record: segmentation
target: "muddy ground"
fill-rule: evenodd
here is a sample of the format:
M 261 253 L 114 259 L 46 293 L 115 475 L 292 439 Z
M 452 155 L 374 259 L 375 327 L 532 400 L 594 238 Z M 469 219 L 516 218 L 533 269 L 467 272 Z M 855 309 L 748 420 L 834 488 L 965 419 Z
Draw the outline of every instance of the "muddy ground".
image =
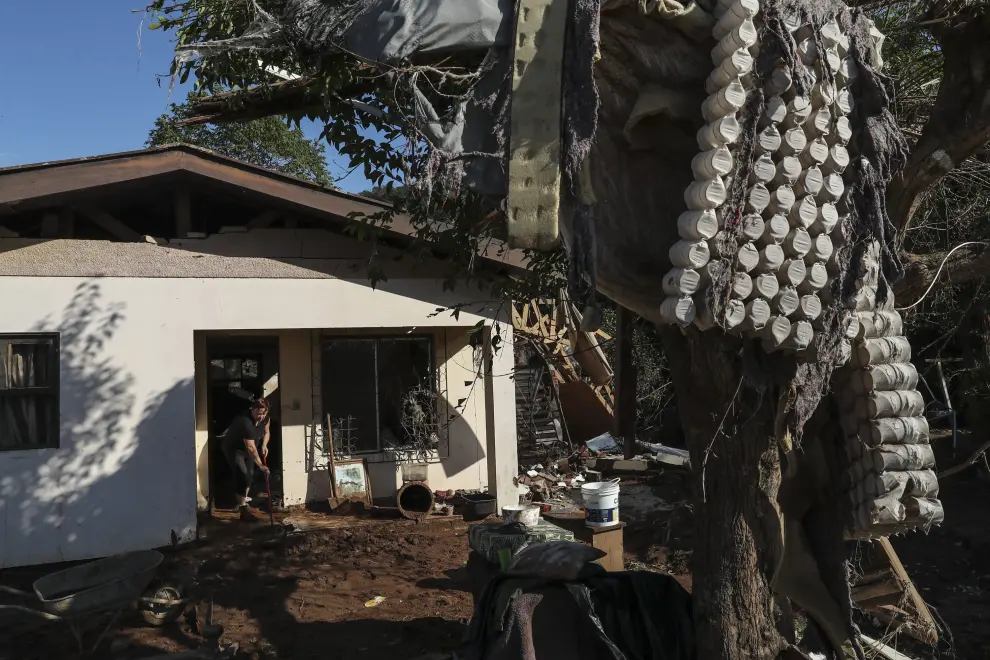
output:
M 410 659 L 457 649 L 472 613 L 471 586 L 463 566 L 467 557 L 467 523 L 447 519 L 440 524 L 377 521 L 359 527 L 313 531 L 271 545 L 264 534 L 249 534 L 234 523 L 203 545 L 169 554 L 169 567 L 191 577 L 214 594 L 215 620 L 225 627 L 224 641 L 239 644 L 239 658 L 257 659 L 276 658 L 338 660 L 357 658 Z M 978 480 L 974 471 L 945 480 L 941 496 L 948 514 L 944 525 L 927 536 L 916 533 L 894 540 L 894 545 L 915 582 L 947 631 L 936 648 L 906 644 L 917 658 L 986 658 L 986 640 L 990 639 L 990 483 Z M 639 494 L 644 486 L 669 505 L 654 513 L 630 510 L 626 534 L 627 568 L 668 571 L 690 589 L 691 510 L 677 502 L 681 476 L 670 473 L 646 483 L 639 479 Z M 202 641 L 190 619 L 160 628 L 148 628 L 134 612 L 127 614 L 113 639 L 91 658 L 129 660 L 194 648 Z M 63 627 L 46 628 L 9 658 L 75 658 L 73 643 Z M 30 575 L 7 571 L 1 581 L 24 587 Z M 861 618 L 864 631 L 879 637 L 884 631 Z M 374 608 L 364 604 L 378 595 L 386 599 Z

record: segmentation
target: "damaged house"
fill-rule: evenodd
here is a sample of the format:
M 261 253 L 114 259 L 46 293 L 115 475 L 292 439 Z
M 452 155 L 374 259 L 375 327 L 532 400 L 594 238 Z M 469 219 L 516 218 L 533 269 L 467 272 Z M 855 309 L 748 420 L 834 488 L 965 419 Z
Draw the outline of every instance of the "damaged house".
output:
M 501 504 L 515 502 L 516 438 L 512 350 L 493 350 L 493 332 L 512 346 L 512 321 L 482 303 L 465 307 L 457 317 L 438 310 L 489 298 L 465 287 L 445 291 L 442 254 L 420 259 L 411 249 L 414 231 L 401 217 L 372 245 L 343 232 L 350 215 L 382 211 L 381 204 L 182 145 L 0 170 L 0 423 L 0 568 L 81 559 L 189 541 L 197 536 L 197 511 L 233 505 L 230 471 L 215 440 L 245 404 L 244 396 L 267 396 L 271 404 L 272 498 L 288 506 L 328 501 L 331 436 L 335 458 L 365 458 L 374 499 L 394 502 L 404 462 L 427 463 L 431 489 L 489 490 Z M 521 265 L 510 256 L 482 255 L 483 267 L 509 272 Z M 387 277 L 372 288 L 367 266 L 374 255 Z

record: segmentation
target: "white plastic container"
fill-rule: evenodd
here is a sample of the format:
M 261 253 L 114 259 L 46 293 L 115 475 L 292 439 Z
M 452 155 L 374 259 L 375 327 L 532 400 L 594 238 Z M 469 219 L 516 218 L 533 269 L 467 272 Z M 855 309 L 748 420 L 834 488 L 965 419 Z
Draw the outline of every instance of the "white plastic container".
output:
M 757 0 L 736 0 L 727 5 L 712 30 L 712 33 L 715 39 L 721 39 L 745 20 L 753 18 L 759 11 L 760 6 Z
M 771 124 L 779 124 L 787 117 L 787 105 L 781 96 L 771 96 L 766 101 L 763 115 L 760 119 L 760 126 L 762 127 Z
M 723 60 L 731 55 L 734 51 L 742 49 L 747 50 L 757 42 L 758 38 L 758 33 L 754 23 L 751 19 L 746 19 L 730 31 L 726 36 L 721 39 L 711 52 L 711 60 L 713 64 L 717 66 Z
M 672 245 L 668 252 L 669 257 L 672 265 L 676 267 L 690 269 L 698 269 L 707 264 L 710 259 L 710 251 L 706 241 L 693 241 L 681 240 Z
M 823 201 L 836 202 L 841 198 L 844 191 L 844 183 L 841 175 L 834 173 L 825 176 L 823 186 L 817 197 Z
M 740 299 L 747 299 L 751 294 L 753 290 L 754 282 L 748 273 L 736 271 L 732 273 L 731 285 L 732 285 L 731 291 L 733 296 Z
M 704 151 L 735 143 L 740 138 L 741 128 L 734 115 L 728 115 L 702 127 L 697 134 L 697 142 L 700 149 Z
M 760 215 L 753 213 L 742 216 L 740 229 L 743 236 L 750 241 L 757 241 L 762 235 L 765 228 L 765 224 L 763 219 Z
M 765 223 L 764 228 L 764 232 L 760 242 L 765 245 L 772 244 L 779 244 L 783 242 L 790 230 L 790 226 L 786 217 L 782 214 L 774 214 Z
M 806 230 L 800 227 L 795 227 L 788 235 L 785 239 L 783 245 L 784 251 L 789 257 L 796 258 L 803 258 L 811 249 L 812 245 L 810 236 Z
M 697 291 L 700 284 L 701 278 L 698 272 L 692 269 L 674 268 L 666 273 L 663 279 L 662 284 L 664 293 L 670 296 L 675 296 L 692 295 Z
M 699 152 L 692 160 L 691 165 L 696 180 L 708 180 L 718 177 L 725 176 L 731 172 L 733 165 L 733 158 L 728 148 L 723 146 L 711 150 Z
M 759 252 L 752 243 L 745 243 L 739 248 L 736 261 L 739 268 L 747 273 L 755 269 L 759 263 L 760 257 Z
M 803 171 L 794 186 L 794 192 L 796 196 L 801 197 L 808 195 L 815 196 L 821 191 L 824 181 L 824 176 L 821 170 L 816 166 L 811 166 Z
M 830 173 L 842 173 L 848 165 L 850 159 L 848 151 L 845 147 L 839 144 L 835 144 L 829 147 L 829 155 L 822 167 L 823 171 Z
M 693 241 L 706 240 L 713 237 L 718 230 L 718 222 L 716 214 L 714 210 L 709 209 L 700 211 L 685 211 L 678 218 L 678 232 L 681 238 Z
M 819 136 L 824 136 L 829 134 L 832 121 L 832 113 L 828 106 L 822 106 L 812 112 L 808 120 L 804 125 L 805 132 L 808 137 L 812 139 Z
M 748 330 L 755 332 L 761 331 L 769 320 L 771 316 L 771 308 L 767 301 L 760 298 L 757 298 L 746 304 L 746 319 L 744 327 Z
M 810 227 L 817 218 L 818 213 L 818 209 L 814 199 L 810 196 L 805 196 L 799 200 L 793 205 L 788 214 L 788 218 L 792 227 L 801 228 L 805 228 Z
M 807 268 L 805 280 L 798 286 L 798 291 L 803 294 L 809 294 L 817 292 L 823 289 L 826 285 L 828 281 L 828 273 L 824 264 L 816 263 L 809 268 Z
M 539 524 L 541 507 L 533 505 L 513 505 L 502 507 L 502 515 L 503 521 L 507 524 L 518 523 L 525 527 L 533 527 Z
M 811 100 L 803 96 L 796 96 L 788 102 L 787 114 L 783 121 L 783 125 L 787 128 L 793 128 L 804 124 L 812 112 Z
M 839 214 L 834 204 L 830 203 L 823 203 L 818 208 L 817 217 L 810 230 L 815 233 L 830 234 L 835 228 L 839 220 Z
M 788 214 L 794 206 L 796 199 L 793 189 L 789 186 L 785 185 L 780 185 L 770 193 L 770 200 L 767 208 L 768 214 L 773 215 L 779 214 L 784 215 Z
M 619 479 L 614 479 L 610 481 L 587 483 L 581 485 L 582 497 L 586 514 L 585 515 L 586 524 L 591 527 L 605 527 L 619 524 L 619 496 L 620 490 Z
M 824 263 L 828 261 L 834 251 L 834 247 L 830 238 L 827 234 L 819 234 L 813 238 L 810 252 L 805 256 L 805 260 L 808 265 L 818 262 Z
M 779 132 L 775 126 L 771 124 L 766 127 L 757 133 L 755 146 L 757 154 L 774 153 L 781 147 L 781 137 Z
M 765 273 L 753 278 L 753 293 L 760 298 L 771 299 L 776 296 L 780 289 L 776 275 L 769 273 Z M 769 315 L 769 307 L 766 314 Z
M 851 125 L 848 117 L 838 117 L 835 122 L 833 129 L 830 134 L 829 138 L 834 144 L 847 145 L 852 135 Z
M 783 250 L 779 245 L 774 244 L 770 244 L 763 247 L 760 252 L 760 259 L 759 270 L 765 272 L 775 272 L 780 268 L 784 261 L 785 257 Z
M 761 183 L 766 184 L 772 182 L 776 174 L 777 170 L 772 158 L 769 154 L 763 154 L 754 160 L 751 169 L 749 179 L 749 184 Z
M 792 156 L 800 154 L 805 148 L 808 143 L 808 141 L 803 129 L 799 127 L 795 127 L 784 132 L 781 138 L 781 142 L 779 148 L 779 153 L 784 156 Z
M 792 185 L 797 181 L 803 169 L 799 159 L 794 156 L 788 156 L 783 158 L 777 163 L 775 181 L 779 185 Z
M 801 259 L 795 258 L 785 260 L 778 271 L 778 280 L 783 286 L 798 287 L 803 283 L 807 276 L 807 266 Z
M 760 214 L 767 208 L 770 203 L 770 194 L 765 185 L 761 183 L 757 183 L 750 188 L 747 194 L 745 206 L 747 213 Z
M 698 211 L 718 208 L 725 200 L 727 193 L 724 183 L 719 176 L 712 179 L 692 182 L 685 191 L 684 199 L 689 209 Z
M 665 323 L 686 326 L 691 324 L 695 318 L 696 310 L 695 304 L 691 297 L 676 297 L 672 296 L 665 299 L 661 304 L 660 312 L 661 320 Z
M 702 113 L 706 122 L 711 122 L 728 115 L 736 113 L 746 102 L 746 90 L 739 81 L 735 80 L 724 87 L 710 95 L 702 104 Z
M 815 140 L 809 141 L 801 153 L 799 157 L 802 163 L 806 168 L 819 165 L 825 162 L 829 154 L 828 144 L 822 138 L 816 138 Z
M 712 72 L 706 81 L 705 87 L 708 94 L 714 94 L 720 89 L 725 87 L 738 78 L 749 73 L 752 69 L 754 60 L 747 50 L 737 50 L 719 64 Z
M 724 306 L 724 316 L 723 321 L 726 329 L 731 329 L 739 327 L 745 321 L 746 315 L 746 307 L 739 299 L 729 299 Z
M 854 99 L 851 92 L 848 88 L 844 88 L 837 93 L 835 100 L 835 104 L 839 113 L 845 116 L 850 114 L 855 106 Z

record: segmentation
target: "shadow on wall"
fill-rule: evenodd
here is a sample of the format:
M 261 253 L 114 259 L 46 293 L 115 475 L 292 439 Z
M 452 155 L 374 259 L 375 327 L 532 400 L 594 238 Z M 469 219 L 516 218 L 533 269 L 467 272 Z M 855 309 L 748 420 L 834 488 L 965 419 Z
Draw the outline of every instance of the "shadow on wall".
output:
M 103 556 L 140 545 L 156 536 L 168 544 L 169 530 L 155 530 L 154 510 L 145 508 L 166 497 L 165 493 L 148 494 L 141 492 L 143 470 L 156 470 L 156 429 L 170 428 L 163 418 L 178 415 L 178 400 L 189 401 L 192 382 L 178 382 L 169 392 L 151 397 L 139 422 L 136 418 L 135 376 L 114 361 L 113 340 L 126 318 L 123 303 L 105 303 L 98 282 L 91 280 L 81 284 L 58 319 L 45 318 L 30 331 L 60 333 L 60 447 L 56 450 L 30 450 L 0 454 L 0 505 L 4 541 L 0 549 L 0 567 L 47 563 Z M 126 512 L 145 523 L 133 525 Z

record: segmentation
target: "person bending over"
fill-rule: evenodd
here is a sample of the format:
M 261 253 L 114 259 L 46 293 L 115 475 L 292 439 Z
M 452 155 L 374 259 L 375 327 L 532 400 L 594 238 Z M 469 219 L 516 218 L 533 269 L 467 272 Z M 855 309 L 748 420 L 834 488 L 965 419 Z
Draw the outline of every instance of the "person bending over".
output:
M 241 519 L 250 522 L 259 520 L 250 510 L 247 504 L 250 500 L 248 493 L 253 482 L 255 467 L 259 469 L 267 476 L 270 472 L 263 459 L 267 458 L 270 435 L 269 403 L 263 397 L 253 401 L 250 409 L 235 416 L 222 436 L 222 449 L 234 475 L 235 498 Z

